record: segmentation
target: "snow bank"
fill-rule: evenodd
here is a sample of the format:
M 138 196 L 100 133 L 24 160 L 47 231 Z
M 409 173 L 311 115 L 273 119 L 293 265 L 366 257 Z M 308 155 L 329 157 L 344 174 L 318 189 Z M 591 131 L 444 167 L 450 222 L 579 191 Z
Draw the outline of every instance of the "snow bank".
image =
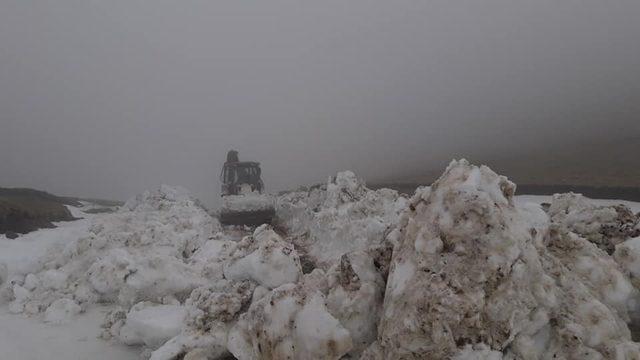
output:
M 88 234 L 52 249 L 40 260 L 42 269 L 16 281 L 20 288 L 14 288 L 13 311 L 35 313 L 42 312 L 58 299 L 72 299 L 83 308 L 97 302 L 115 302 L 128 308 L 137 302 L 145 300 L 160 302 L 166 297 L 187 298 L 191 290 L 206 283 L 206 276 L 187 264 L 193 253 L 203 245 L 213 233 L 221 230 L 219 223 L 208 215 L 206 211 L 181 188 L 175 188 L 163 185 L 158 191 L 146 192 L 128 201 L 119 212 L 94 217 Z

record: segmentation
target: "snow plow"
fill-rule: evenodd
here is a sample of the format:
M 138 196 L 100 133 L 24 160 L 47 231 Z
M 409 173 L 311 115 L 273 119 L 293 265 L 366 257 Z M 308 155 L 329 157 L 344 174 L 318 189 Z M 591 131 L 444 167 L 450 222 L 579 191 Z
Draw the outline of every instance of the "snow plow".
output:
M 270 223 L 275 215 L 275 209 L 273 199 L 268 194 L 263 194 L 264 188 L 264 184 L 261 178 L 261 172 L 260 163 L 256 162 L 240 162 L 238 156 L 238 151 L 230 150 L 227 155 L 227 160 L 224 165 L 220 177 L 222 185 L 221 193 L 222 197 L 222 205 L 219 216 L 220 222 L 225 225 L 237 225 L 256 226 L 267 223 Z

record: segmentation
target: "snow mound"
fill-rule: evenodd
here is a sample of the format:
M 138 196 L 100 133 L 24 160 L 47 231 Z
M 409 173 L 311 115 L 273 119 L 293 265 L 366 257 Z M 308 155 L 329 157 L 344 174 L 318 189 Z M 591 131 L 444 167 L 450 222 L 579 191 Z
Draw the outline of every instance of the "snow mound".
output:
M 194 288 L 205 284 L 206 278 L 197 268 L 187 264 L 196 250 L 201 248 L 214 233 L 221 230 L 220 224 L 214 219 L 182 188 L 163 185 L 158 191 L 146 192 L 128 201 L 119 212 L 94 217 L 89 234 L 50 250 L 42 260 L 43 268 L 17 281 L 20 288 L 14 289 L 13 309 L 17 312 L 39 313 L 45 310 L 58 299 L 72 299 L 82 307 L 99 302 L 114 302 L 127 308 L 140 301 L 152 301 L 161 302 L 164 297 L 170 296 L 185 299 Z
M 625 205 L 603 206 L 596 205 L 580 194 L 568 193 L 566 194 L 555 194 L 548 211 L 551 219 L 554 223 L 564 226 L 570 231 L 574 232 L 594 243 L 603 250 L 610 254 L 615 250 L 615 246 L 629 238 L 640 236 L 640 217 L 636 215 Z
M 350 171 L 344 171 L 328 181 L 325 191 L 315 189 L 311 191 L 286 194 L 278 200 L 277 216 L 292 236 L 296 245 L 306 254 L 315 265 L 327 269 L 336 262 L 343 254 L 358 250 L 364 250 L 383 243 L 387 234 L 395 227 L 400 214 L 407 201 L 395 191 L 388 189 L 370 190 Z
M 484 166 L 478 168 L 462 160 L 452 162 L 441 177 L 429 188 L 416 192 L 400 222 L 400 239 L 394 250 L 378 334 L 380 352 L 386 359 L 446 359 L 456 356 L 460 358 L 500 358 L 495 350 L 510 358 L 613 358 L 622 351 L 637 351 L 639 345 L 630 341 L 630 332 L 618 311 L 633 294 L 622 280 L 609 288 L 622 289 L 611 298 L 606 298 L 600 276 L 608 275 L 575 272 L 571 267 L 576 264 L 577 256 L 568 261 L 546 249 L 545 243 L 561 242 L 568 237 L 549 231 L 542 210 L 524 209 L 514 206 L 515 185 Z M 609 274 L 615 273 L 615 262 L 604 261 L 597 266 L 612 267 Z M 608 255 L 589 253 L 595 257 Z

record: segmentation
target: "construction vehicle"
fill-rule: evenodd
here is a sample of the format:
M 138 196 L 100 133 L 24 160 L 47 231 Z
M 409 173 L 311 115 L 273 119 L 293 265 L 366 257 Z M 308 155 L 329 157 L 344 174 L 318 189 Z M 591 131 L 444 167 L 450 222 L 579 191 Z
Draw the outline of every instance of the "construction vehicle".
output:
M 261 172 L 260 163 L 256 162 L 239 162 L 238 151 L 232 150 L 227 153 L 227 160 L 224 164 L 220 177 L 221 184 L 221 192 L 223 204 L 219 214 L 221 223 L 225 225 L 239 225 L 256 226 L 267 223 L 270 223 L 275 215 L 274 201 L 268 194 L 264 194 L 264 184 L 261 178 Z

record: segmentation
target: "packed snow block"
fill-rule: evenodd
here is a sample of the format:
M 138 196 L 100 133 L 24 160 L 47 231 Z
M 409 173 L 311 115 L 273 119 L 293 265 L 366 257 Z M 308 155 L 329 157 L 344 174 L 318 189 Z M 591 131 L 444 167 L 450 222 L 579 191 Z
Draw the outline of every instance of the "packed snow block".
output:
M 634 237 L 640 236 L 640 217 L 636 215 L 625 205 L 605 206 L 599 206 L 594 204 L 581 194 L 568 193 L 554 195 L 548 211 L 551 221 L 565 227 L 570 231 L 574 232 L 594 243 L 609 254 L 613 253 L 616 245 Z
M 353 345 L 349 331 L 344 328 L 337 319 L 330 314 L 325 304 L 325 296 L 318 290 L 307 284 L 286 284 L 273 290 L 270 294 L 253 303 L 247 312 L 241 316 L 239 321 L 230 331 L 228 339 L 228 350 L 239 360 L 275 359 L 339 359 L 350 351 Z
M 340 263 L 333 266 L 327 273 L 328 283 L 328 292 L 326 300 L 327 310 L 349 331 L 353 341 L 353 347 L 349 354 L 353 357 L 357 357 L 360 353 L 376 340 L 377 334 L 377 328 L 382 307 L 385 284 L 384 279 L 372 256 L 363 250 L 342 255 Z
M 228 356 L 227 345 L 227 335 L 230 329 L 235 323 L 240 313 L 249 307 L 255 287 L 251 281 L 238 281 L 221 280 L 210 286 L 198 288 L 194 290 L 186 301 L 184 307 L 188 310 L 181 332 L 152 353 L 151 360 L 171 360 L 183 355 L 192 354 L 189 356 L 201 355 L 208 359 L 216 359 Z
M 396 226 L 400 214 L 407 201 L 395 191 L 389 189 L 371 190 L 349 170 L 339 173 L 328 181 L 323 195 L 320 190 L 285 194 L 278 199 L 277 214 L 278 218 L 288 230 L 297 247 L 309 257 L 315 265 L 326 270 L 346 253 L 359 250 L 364 250 L 383 243 L 387 234 Z
M 189 264 L 196 272 L 209 281 L 216 281 L 224 278 L 224 263 L 228 261 L 235 250 L 238 243 L 229 239 L 221 233 L 217 233 L 214 237 L 203 244 L 189 259 Z
M 127 315 L 126 320 L 119 332 L 119 339 L 124 343 L 128 345 L 145 345 L 151 348 L 156 348 L 180 333 L 184 321 L 187 313 L 185 307 L 178 305 L 160 305 L 142 302 L 134 305 Z
M 74 301 L 70 299 L 58 299 L 51 304 L 45 311 L 45 322 L 56 324 L 64 324 L 69 322 L 77 315 L 82 311 L 81 307 Z
M 616 308 L 622 305 L 598 290 L 601 275 L 572 270 L 581 255 L 608 256 L 588 248 L 574 258 L 550 251 L 545 247 L 554 240 L 542 208 L 522 208 L 514 205 L 515 185 L 484 166 L 478 168 L 462 160 L 452 162 L 441 177 L 429 188 L 422 189 L 413 196 L 399 224 L 399 237 L 393 253 L 378 333 L 377 351 L 384 359 L 448 359 L 457 356 L 485 356 L 499 358 L 497 351 L 509 359 L 581 358 L 611 359 L 622 349 L 634 349 L 637 345 L 630 341 L 630 332 Z M 625 289 L 624 280 L 613 286 Z M 365 353 L 376 355 L 376 351 L 368 349 Z
M 286 283 L 296 283 L 302 274 L 300 260 L 292 244 L 286 242 L 266 224 L 257 228 L 252 236 L 246 237 L 239 243 L 232 255 L 232 259 L 225 264 L 224 271 L 225 278 L 233 280 L 252 280 L 265 287 L 272 289 Z
M 117 248 L 107 252 L 104 257 L 95 262 L 89 269 L 87 273 L 89 283 L 100 296 L 103 301 L 117 301 L 121 304 L 130 306 L 136 302 L 145 300 L 152 301 L 157 301 L 161 298 L 168 295 L 185 298 L 195 288 L 203 285 L 205 281 L 186 264 L 172 256 L 165 255 L 160 251 L 141 251 L 133 249 Z

